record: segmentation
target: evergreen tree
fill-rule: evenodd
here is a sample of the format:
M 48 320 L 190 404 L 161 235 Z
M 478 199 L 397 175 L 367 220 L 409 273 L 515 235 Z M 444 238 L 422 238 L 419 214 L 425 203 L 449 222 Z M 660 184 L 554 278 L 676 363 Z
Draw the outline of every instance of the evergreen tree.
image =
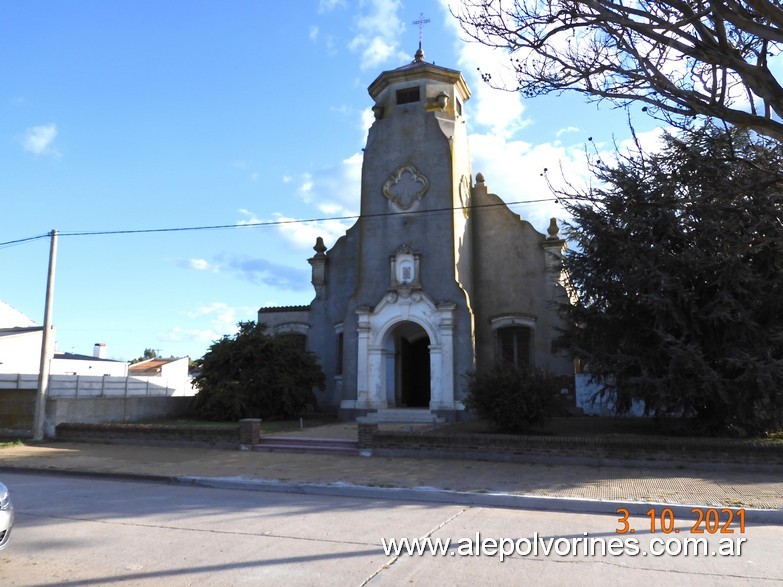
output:
M 594 163 L 594 171 L 600 186 L 565 202 L 574 221 L 565 229 L 574 246 L 564 259 L 578 302 L 562 307 L 567 323 L 559 343 L 583 360 L 586 370 L 603 381 L 605 391 L 613 391 L 620 411 L 629 409 L 632 400 L 644 400 L 648 413 L 661 417 L 691 417 L 701 430 L 713 433 L 763 433 L 783 426 L 783 173 L 783 150 L 778 144 L 743 131 L 706 127 L 677 136 L 666 136 L 662 151 L 619 157 L 615 164 Z

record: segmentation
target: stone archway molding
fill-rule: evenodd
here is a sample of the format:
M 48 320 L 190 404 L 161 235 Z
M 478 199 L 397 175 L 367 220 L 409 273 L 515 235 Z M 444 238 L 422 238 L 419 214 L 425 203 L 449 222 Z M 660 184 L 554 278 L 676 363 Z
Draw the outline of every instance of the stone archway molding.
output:
M 424 329 L 430 339 L 430 411 L 461 409 L 461 404 L 454 401 L 454 331 L 456 304 L 449 302 L 437 304 L 424 292 L 418 291 L 403 294 L 393 291 L 386 294 L 374 308 L 364 306 L 356 309 L 358 325 L 357 397 L 355 408 L 363 410 L 375 410 L 389 407 L 387 399 L 387 370 L 388 339 L 394 327 L 403 322 L 409 321 L 417 324 Z

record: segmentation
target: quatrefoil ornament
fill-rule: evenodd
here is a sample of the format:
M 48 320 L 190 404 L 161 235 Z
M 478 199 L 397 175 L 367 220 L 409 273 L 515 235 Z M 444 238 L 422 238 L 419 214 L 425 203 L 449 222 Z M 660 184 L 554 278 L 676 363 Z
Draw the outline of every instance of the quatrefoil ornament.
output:
M 398 211 L 405 211 L 409 210 L 424 197 L 429 187 L 429 180 L 423 175 L 412 165 L 407 164 L 398 168 L 386 181 L 383 186 L 383 194 Z

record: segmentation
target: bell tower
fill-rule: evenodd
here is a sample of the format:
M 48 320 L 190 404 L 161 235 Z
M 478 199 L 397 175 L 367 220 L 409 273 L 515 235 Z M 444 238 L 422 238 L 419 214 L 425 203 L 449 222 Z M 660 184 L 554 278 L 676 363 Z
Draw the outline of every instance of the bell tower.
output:
M 369 131 L 363 160 L 358 245 L 358 281 L 354 295 L 358 324 L 357 407 L 365 409 L 405 403 L 407 379 L 404 357 L 409 341 L 414 349 L 423 336 L 429 342 L 419 346 L 429 353 L 427 390 L 430 410 L 458 410 L 456 393 L 464 370 L 472 368 L 475 354 L 471 295 L 473 291 L 471 224 L 470 220 L 471 172 L 464 106 L 471 94 L 460 72 L 426 62 L 420 45 L 412 63 L 380 74 L 368 88 L 375 120 Z
M 369 130 L 362 170 L 361 214 L 365 219 L 362 236 L 363 247 L 370 241 L 381 248 L 367 254 L 389 254 L 406 241 L 425 257 L 426 270 L 447 268 L 466 295 L 472 290 L 470 229 L 468 219 L 472 187 L 470 158 L 464 107 L 471 94 L 460 72 L 426 62 L 420 45 L 411 64 L 380 74 L 367 89 L 372 99 L 375 121 Z

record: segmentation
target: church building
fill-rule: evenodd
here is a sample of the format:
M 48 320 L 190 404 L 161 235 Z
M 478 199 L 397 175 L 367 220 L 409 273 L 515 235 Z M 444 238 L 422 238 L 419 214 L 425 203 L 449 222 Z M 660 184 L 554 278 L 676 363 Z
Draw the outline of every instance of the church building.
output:
M 315 297 L 308 306 L 260 308 L 258 318 L 273 333 L 286 333 L 302 337 L 307 349 L 318 356 L 327 381 L 325 391 L 317 394 L 320 408 L 337 409 L 342 417 L 350 418 L 402 408 L 421 414 L 458 419 L 464 410 L 466 373 L 501 360 L 536 365 L 559 375 L 573 375 L 572 361 L 551 351 L 559 322 L 556 306 L 566 298 L 559 262 L 565 243 L 553 218 L 545 236 L 510 210 L 498 196 L 490 193 L 482 173 L 472 174 L 466 119 L 470 91 L 460 72 L 426 62 L 420 47 L 412 63 L 380 74 L 368 88 L 375 119 L 368 135 L 362 166 L 360 219 L 328 250 L 319 236 L 310 260 Z

